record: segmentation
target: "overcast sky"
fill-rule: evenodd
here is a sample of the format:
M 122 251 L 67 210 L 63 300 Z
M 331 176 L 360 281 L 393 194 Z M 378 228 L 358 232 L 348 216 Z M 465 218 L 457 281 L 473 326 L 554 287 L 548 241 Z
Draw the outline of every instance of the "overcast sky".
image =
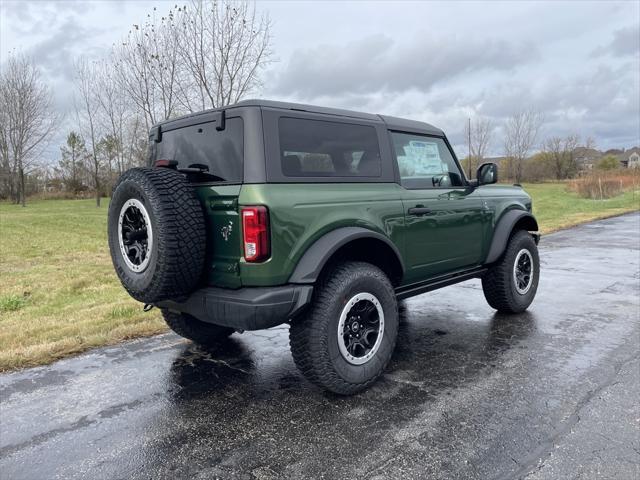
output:
M 492 153 L 502 154 L 500 129 L 506 117 L 522 109 L 536 109 L 544 114 L 545 124 L 542 136 L 573 133 L 593 137 L 600 149 L 640 145 L 640 1 L 619 2 L 390 2 L 324 2 L 258 1 L 258 9 L 268 11 L 273 23 L 273 44 L 276 60 L 264 75 L 264 89 L 252 96 L 281 100 L 298 101 L 420 119 L 445 129 L 460 157 L 467 154 L 463 131 L 467 116 L 480 114 L 491 118 L 496 128 Z M 141 23 L 154 6 L 167 11 L 176 1 L 0 1 L 0 54 L 3 61 L 11 51 L 23 51 L 34 58 L 55 92 L 56 104 L 61 111 L 69 111 L 73 57 L 83 54 L 100 57 L 136 23 Z M 57 144 L 50 154 L 57 155 Z

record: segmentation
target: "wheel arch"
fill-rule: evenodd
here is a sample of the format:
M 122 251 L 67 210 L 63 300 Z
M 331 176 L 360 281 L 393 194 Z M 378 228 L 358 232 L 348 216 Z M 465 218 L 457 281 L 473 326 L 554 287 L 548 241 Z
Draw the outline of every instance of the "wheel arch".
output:
M 364 261 L 377 266 L 387 274 L 393 285 L 398 285 L 404 273 L 404 266 L 400 252 L 390 239 L 382 234 L 362 227 L 342 227 L 327 233 L 318 239 L 305 253 L 299 261 L 289 279 L 289 283 L 315 283 L 327 266 L 340 260 Z
M 496 224 L 493 237 L 489 249 L 485 263 L 488 264 L 495 262 L 501 257 L 505 250 L 510 237 L 515 230 L 525 230 L 531 232 L 537 232 L 539 228 L 537 221 L 533 215 L 526 211 L 513 209 L 508 211 L 503 214 Z

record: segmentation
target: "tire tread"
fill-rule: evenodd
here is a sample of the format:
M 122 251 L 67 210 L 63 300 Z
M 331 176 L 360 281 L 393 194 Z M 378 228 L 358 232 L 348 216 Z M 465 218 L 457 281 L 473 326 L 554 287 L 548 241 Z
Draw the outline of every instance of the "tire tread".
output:
M 116 271 L 124 287 L 133 298 L 146 303 L 153 303 L 190 294 L 201 278 L 205 262 L 206 244 L 206 230 L 203 210 L 192 186 L 182 173 L 166 168 L 152 168 L 145 167 L 130 169 L 122 175 L 114 187 L 112 197 L 114 199 L 119 187 L 126 182 L 133 182 L 143 191 L 156 219 L 157 224 L 154 231 L 154 239 L 157 243 L 157 252 L 154 276 L 151 282 L 143 288 L 138 288 L 130 278 L 128 270 L 116 261 L 115 255 L 121 255 L 117 241 L 117 233 L 110 232 L 109 239 L 111 254 Z M 113 210 L 110 205 L 109 215 L 119 215 L 118 207 L 112 202 Z
M 290 329 L 290 347 L 295 364 L 304 376 L 312 383 L 320 387 L 338 394 L 349 395 L 365 389 L 372 385 L 383 372 L 390 359 L 395 347 L 397 336 L 393 337 L 393 343 L 385 358 L 381 359 L 381 367 L 373 377 L 361 383 L 352 383 L 340 377 L 332 365 L 328 353 L 328 344 L 329 338 L 325 333 L 330 319 L 328 313 L 336 299 L 340 297 L 346 283 L 355 276 L 362 275 L 374 277 L 384 284 L 393 299 L 395 311 L 397 312 L 397 304 L 393 288 L 387 277 L 379 268 L 364 262 L 348 262 L 334 266 L 330 273 L 323 278 L 317 288 L 318 292 L 315 296 L 313 304 L 305 317 L 293 322 Z
M 518 302 L 512 288 L 512 271 L 514 259 L 523 243 L 530 243 L 530 247 L 534 252 L 537 251 L 535 243 L 528 232 L 524 230 L 518 230 L 511 236 L 504 254 L 498 262 L 490 268 L 488 272 L 483 276 L 482 281 L 483 292 L 486 300 L 491 307 L 502 313 L 519 313 L 525 310 L 529 305 L 524 306 Z M 539 275 L 539 265 L 536 265 L 536 275 L 531 296 L 533 297 L 537 288 L 537 275 Z

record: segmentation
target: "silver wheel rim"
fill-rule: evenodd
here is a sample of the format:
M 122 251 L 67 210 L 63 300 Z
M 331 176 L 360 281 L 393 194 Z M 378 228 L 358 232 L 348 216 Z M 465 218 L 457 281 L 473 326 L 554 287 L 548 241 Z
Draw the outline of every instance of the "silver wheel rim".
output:
M 519 294 L 524 295 L 529 291 L 533 283 L 534 272 L 534 268 L 533 258 L 528 249 L 521 249 L 518 253 L 514 262 L 513 271 L 513 279 L 516 290 Z
M 121 252 L 124 260 L 128 268 L 137 273 L 143 272 L 148 267 L 151 255 L 153 244 L 153 233 L 149 215 L 143 204 L 138 199 L 130 199 L 124 203 L 119 214 L 118 227 L 118 239 Z
M 345 360 L 349 363 L 355 365 L 361 365 L 373 358 L 379 349 L 384 335 L 384 315 L 382 307 L 378 299 L 372 294 L 363 292 L 355 295 L 345 304 L 340 316 L 337 332 L 339 350 Z

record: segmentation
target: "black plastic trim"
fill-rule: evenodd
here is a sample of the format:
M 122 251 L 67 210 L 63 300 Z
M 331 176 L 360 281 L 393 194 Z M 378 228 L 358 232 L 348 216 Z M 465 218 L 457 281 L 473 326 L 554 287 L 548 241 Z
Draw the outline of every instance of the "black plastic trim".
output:
M 476 267 L 472 269 L 463 270 L 449 274 L 433 278 L 422 282 L 411 284 L 396 288 L 396 295 L 399 300 L 405 299 L 431 291 L 455 284 L 474 278 L 481 277 L 487 271 L 487 267 Z
M 493 263 L 499 259 L 505 250 L 512 231 L 516 223 L 523 218 L 530 218 L 536 226 L 535 231 L 537 231 L 538 225 L 534 216 L 523 210 L 509 210 L 499 219 L 494 231 L 493 237 L 485 263 L 489 264 Z
M 341 247 L 354 240 L 364 238 L 370 238 L 382 241 L 392 249 L 401 267 L 401 274 L 404 274 L 404 265 L 399 251 L 395 244 L 387 237 L 377 232 L 361 227 L 342 227 L 334 230 L 326 234 L 317 240 L 305 253 L 298 263 L 289 280 L 292 283 L 306 284 L 315 282 L 329 258 Z
M 285 285 L 276 287 L 259 287 L 243 288 L 236 290 L 212 287 L 203 288 L 196 291 L 184 300 L 171 300 L 159 302 L 156 306 L 178 312 L 187 313 L 201 321 L 242 330 L 256 330 L 268 328 L 284 323 L 296 316 L 312 299 L 313 285 Z

